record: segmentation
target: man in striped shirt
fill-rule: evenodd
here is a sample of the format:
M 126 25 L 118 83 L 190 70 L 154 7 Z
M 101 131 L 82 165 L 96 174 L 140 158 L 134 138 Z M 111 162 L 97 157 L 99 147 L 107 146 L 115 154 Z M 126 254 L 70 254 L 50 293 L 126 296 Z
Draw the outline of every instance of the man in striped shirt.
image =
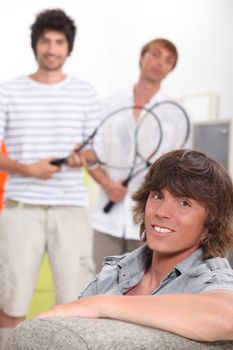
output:
M 47 249 L 53 273 L 57 303 L 63 303 L 77 298 L 92 273 L 91 252 L 91 230 L 88 212 L 88 193 L 83 181 L 83 173 L 81 169 L 72 167 L 72 155 L 66 166 L 60 167 L 50 164 L 52 159 L 69 156 L 77 143 L 81 143 L 99 122 L 100 108 L 95 89 L 88 83 L 63 73 L 63 66 L 72 49 L 76 31 L 75 23 L 61 9 L 41 11 L 31 28 L 31 43 L 38 65 L 36 72 L 3 84 L 0 88 L 0 140 L 5 142 L 8 152 L 8 159 L 4 155 L 0 155 L 0 169 L 9 172 L 4 198 L 4 209 L 0 216 L 0 328 L 13 327 L 24 318 L 28 310 L 31 300 L 40 263 Z

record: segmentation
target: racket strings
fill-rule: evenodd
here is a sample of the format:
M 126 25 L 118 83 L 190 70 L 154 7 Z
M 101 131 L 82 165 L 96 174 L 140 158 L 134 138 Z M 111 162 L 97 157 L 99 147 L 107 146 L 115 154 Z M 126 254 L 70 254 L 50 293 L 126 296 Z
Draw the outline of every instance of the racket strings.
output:
M 137 129 L 139 124 L 135 119 L 134 114 L 136 109 L 140 110 L 140 120 L 150 117 L 150 118 L 157 127 L 158 122 L 154 113 L 148 109 L 138 106 L 130 106 L 118 110 L 110 114 L 108 118 L 104 121 L 94 137 L 91 141 L 91 147 L 94 151 L 96 157 L 90 161 L 104 165 L 108 168 L 127 170 L 133 169 L 138 161 L 137 156 L 138 156 L 136 140 Z M 97 143 L 98 134 L 100 135 L 99 139 L 101 139 L 102 143 Z M 145 160 L 141 159 L 141 164 Z
M 163 131 L 164 136 L 160 151 L 163 153 L 167 151 L 184 147 L 188 140 L 190 135 L 190 123 L 188 115 L 184 108 L 180 105 L 174 101 L 163 101 L 156 103 L 150 107 L 155 112 L 161 123 Z

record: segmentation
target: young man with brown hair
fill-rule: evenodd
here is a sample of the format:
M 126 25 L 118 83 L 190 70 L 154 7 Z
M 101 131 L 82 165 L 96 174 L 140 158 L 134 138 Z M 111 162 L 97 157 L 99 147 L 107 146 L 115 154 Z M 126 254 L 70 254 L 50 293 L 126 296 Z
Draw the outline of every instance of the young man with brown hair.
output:
M 204 341 L 233 340 L 233 272 L 228 261 L 224 258 L 233 245 L 233 182 L 224 167 L 201 152 L 189 150 L 177 150 L 165 154 L 155 161 L 147 173 L 143 182 L 133 197 L 135 202 L 134 219 L 139 226 L 145 245 L 125 255 L 107 258 L 100 274 L 86 287 L 79 300 L 63 305 L 58 305 L 52 310 L 39 315 L 40 319 L 47 317 L 97 318 L 114 319 L 170 332 L 193 340 Z M 43 330 L 43 320 L 35 319 L 21 325 L 9 343 L 9 350 L 24 350 L 24 345 L 31 346 L 36 343 L 34 338 L 35 330 L 40 340 L 40 326 Z M 62 320 L 52 318 L 46 325 L 51 325 L 53 332 L 62 325 Z M 71 318 L 69 331 L 75 332 L 75 321 L 73 331 Z M 23 334 L 28 334 L 25 341 Z M 56 348 L 56 342 L 52 345 Z

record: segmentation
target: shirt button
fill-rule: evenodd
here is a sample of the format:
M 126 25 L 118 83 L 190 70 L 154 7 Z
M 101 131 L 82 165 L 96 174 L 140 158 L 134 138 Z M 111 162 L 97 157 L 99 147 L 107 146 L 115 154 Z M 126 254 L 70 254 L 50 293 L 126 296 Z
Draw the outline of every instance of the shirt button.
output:
M 123 279 L 124 278 L 127 276 L 125 272 L 123 272 L 122 275 Z

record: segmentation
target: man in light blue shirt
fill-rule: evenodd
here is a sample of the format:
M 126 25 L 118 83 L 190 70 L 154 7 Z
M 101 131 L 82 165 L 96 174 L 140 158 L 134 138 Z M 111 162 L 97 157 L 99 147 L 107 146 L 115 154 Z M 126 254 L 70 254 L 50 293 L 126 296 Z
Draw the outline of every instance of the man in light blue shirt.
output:
M 199 248 L 184 260 L 177 264 L 164 278 L 157 287 L 150 291 L 152 295 L 158 294 L 191 293 L 200 293 L 215 290 L 226 290 L 233 291 L 233 272 L 227 259 L 216 257 L 217 258 L 204 259 L 203 249 Z M 120 256 L 112 256 L 105 258 L 105 264 L 100 274 L 90 283 L 81 296 L 82 297 L 105 293 L 118 295 L 125 294 L 132 288 L 139 283 L 146 271 L 148 258 L 152 253 L 146 244 L 133 252 Z
M 96 318 L 109 318 L 151 327 L 177 334 L 184 337 L 199 341 L 233 340 L 233 271 L 224 256 L 233 245 L 233 229 L 232 225 L 233 209 L 233 185 L 230 177 L 224 167 L 204 154 L 193 150 L 175 150 L 162 156 L 151 166 L 140 187 L 133 195 L 135 206 L 133 210 L 134 221 L 139 225 L 140 236 L 146 245 L 126 255 L 107 258 L 101 272 L 87 287 L 79 300 L 66 304 L 56 306 L 53 310 L 40 314 L 39 317 L 62 316 Z M 30 337 L 34 335 L 32 325 Z

